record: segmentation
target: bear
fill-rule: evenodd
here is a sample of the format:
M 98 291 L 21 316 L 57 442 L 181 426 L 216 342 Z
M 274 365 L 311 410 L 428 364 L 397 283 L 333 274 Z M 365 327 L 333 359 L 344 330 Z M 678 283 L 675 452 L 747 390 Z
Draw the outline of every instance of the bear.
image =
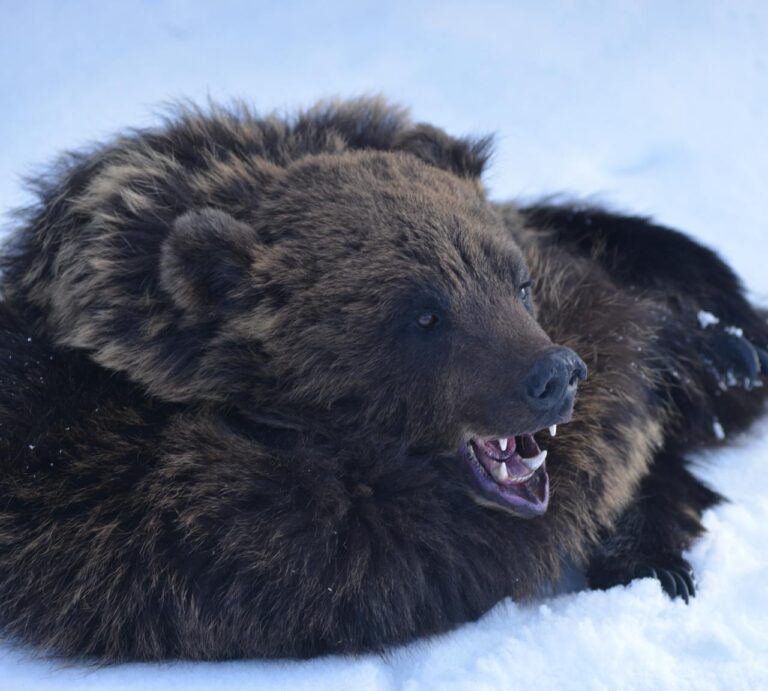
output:
M 38 201 L 22 214 L 3 252 L 0 315 L 0 626 L 5 636 L 52 655 L 104 663 L 177 659 L 302 658 L 335 653 L 377 652 L 475 620 L 507 596 L 521 600 L 545 593 L 569 561 L 580 565 L 591 588 L 607 588 L 649 575 L 672 597 L 692 598 L 696 584 L 683 553 L 703 531 L 701 515 L 722 498 L 690 473 L 688 455 L 747 428 L 764 411 L 768 334 L 765 315 L 749 303 L 739 280 L 714 252 L 650 220 L 572 203 L 517 204 L 489 202 L 481 180 L 490 152 L 490 139 L 455 138 L 377 98 L 320 104 L 293 117 L 258 115 L 246 107 L 182 107 L 156 128 L 128 132 L 92 149 L 67 155 L 34 182 Z

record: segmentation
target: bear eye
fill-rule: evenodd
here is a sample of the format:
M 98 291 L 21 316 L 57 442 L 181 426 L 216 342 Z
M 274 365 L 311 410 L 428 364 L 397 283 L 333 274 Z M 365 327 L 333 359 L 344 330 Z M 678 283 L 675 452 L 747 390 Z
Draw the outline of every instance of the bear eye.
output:
M 440 320 L 439 316 L 433 312 L 425 312 L 420 314 L 416 321 L 417 325 L 421 328 L 425 330 L 430 330 L 435 328 L 439 324 Z

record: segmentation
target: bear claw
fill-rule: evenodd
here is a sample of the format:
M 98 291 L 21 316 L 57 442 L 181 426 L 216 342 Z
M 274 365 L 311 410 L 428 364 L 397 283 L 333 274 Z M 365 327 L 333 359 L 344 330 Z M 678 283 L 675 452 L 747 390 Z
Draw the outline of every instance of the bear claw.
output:
M 760 365 L 761 373 L 768 374 L 768 352 L 763 349 L 758 347 L 756 350 L 758 358 Z
M 659 581 L 663 589 L 671 599 L 681 598 L 687 604 L 696 594 L 695 584 L 692 572 L 689 568 L 681 565 L 673 567 L 640 567 L 636 572 L 636 578 L 643 578 L 650 577 Z

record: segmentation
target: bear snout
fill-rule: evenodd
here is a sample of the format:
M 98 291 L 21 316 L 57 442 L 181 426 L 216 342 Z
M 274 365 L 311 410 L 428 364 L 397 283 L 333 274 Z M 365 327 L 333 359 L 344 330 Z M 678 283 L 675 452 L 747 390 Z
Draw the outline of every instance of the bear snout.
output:
M 561 417 L 569 415 L 572 408 L 579 382 L 587 378 L 587 367 L 581 358 L 571 349 L 564 347 L 559 347 L 549 350 L 535 360 L 524 381 L 523 392 L 525 403 L 536 411 L 548 417 Z

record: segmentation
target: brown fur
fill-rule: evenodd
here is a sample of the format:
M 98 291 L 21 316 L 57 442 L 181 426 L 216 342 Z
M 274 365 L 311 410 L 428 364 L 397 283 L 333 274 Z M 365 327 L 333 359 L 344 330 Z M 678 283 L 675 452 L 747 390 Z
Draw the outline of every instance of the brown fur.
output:
M 692 402 L 717 411 L 697 350 L 677 347 L 686 328 L 668 287 L 630 285 L 598 239 L 586 250 L 558 234 L 555 221 L 486 202 L 479 181 L 488 145 L 449 137 L 379 103 L 363 101 L 316 109 L 291 121 L 238 112 L 188 110 L 158 130 L 132 133 L 94 151 L 72 157 L 40 186 L 41 204 L 30 211 L 6 253 L 0 358 L 3 473 L 0 482 L 0 622 L 7 634 L 67 656 L 96 656 L 102 660 L 300 656 L 379 649 L 476 618 L 503 597 L 527 598 L 558 577 L 562 559 L 600 564 L 600 586 L 622 581 L 625 561 L 645 567 L 667 536 L 648 538 L 631 516 L 657 459 L 678 453 L 671 443 L 687 429 L 682 411 Z M 588 364 L 591 376 L 580 388 L 573 420 L 546 444 L 553 499 L 545 516 L 527 521 L 478 503 L 455 453 L 468 434 L 543 427 L 543 420 L 511 398 L 533 357 L 554 342 L 573 348 Z M 680 491 L 692 481 L 680 471 L 661 511 L 673 518 L 693 512 L 663 547 L 677 554 L 701 529 L 698 516 L 717 497 Z M 426 307 L 447 316 L 451 346 L 436 346 L 409 329 L 412 313 Z M 759 412 L 759 398 L 741 391 L 723 396 L 741 411 L 734 424 L 746 425 Z M 529 270 L 534 279 L 535 320 L 517 296 Z M 765 343 L 765 329 L 750 320 L 751 337 Z

